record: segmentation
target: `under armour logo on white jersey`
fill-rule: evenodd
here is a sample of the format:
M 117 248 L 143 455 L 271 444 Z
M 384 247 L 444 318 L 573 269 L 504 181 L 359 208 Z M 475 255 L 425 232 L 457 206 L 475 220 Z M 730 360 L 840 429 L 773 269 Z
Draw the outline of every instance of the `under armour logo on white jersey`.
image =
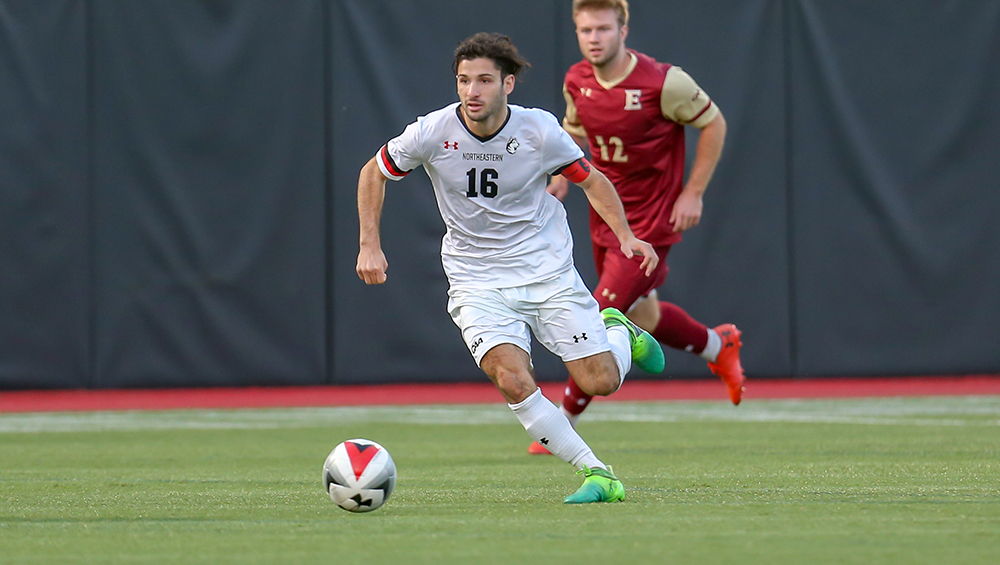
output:
M 632 90 L 626 89 L 625 92 L 626 97 L 624 109 L 627 110 L 638 110 L 642 108 L 641 101 L 642 90 Z
M 444 144 L 444 148 L 447 149 L 457 150 L 458 148 L 458 142 L 445 141 Z

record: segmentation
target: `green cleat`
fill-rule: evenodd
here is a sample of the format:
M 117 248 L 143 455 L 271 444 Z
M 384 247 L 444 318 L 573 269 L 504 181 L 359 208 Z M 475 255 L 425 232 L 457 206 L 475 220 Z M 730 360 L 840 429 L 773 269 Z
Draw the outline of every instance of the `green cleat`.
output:
M 623 326 L 628 330 L 633 363 L 647 373 L 658 374 L 663 371 L 665 364 L 664 356 L 661 346 L 653 336 L 635 324 L 616 308 L 609 307 L 601 311 L 606 328 L 617 325 Z
M 610 468 L 606 470 L 599 468 L 591 469 L 584 467 L 576 473 L 585 476 L 584 484 L 574 493 L 564 499 L 564 504 L 577 504 L 601 502 L 612 502 L 623 501 L 625 497 L 625 490 L 623 484 L 612 472 Z

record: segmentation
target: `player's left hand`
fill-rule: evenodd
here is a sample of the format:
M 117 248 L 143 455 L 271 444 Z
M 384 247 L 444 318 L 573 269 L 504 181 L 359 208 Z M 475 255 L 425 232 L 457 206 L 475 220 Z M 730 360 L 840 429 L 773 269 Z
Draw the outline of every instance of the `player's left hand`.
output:
M 673 226 L 673 232 L 682 232 L 695 226 L 700 222 L 703 208 L 703 203 L 701 195 L 685 190 L 680 194 L 675 202 L 669 221 Z
M 643 259 L 640 265 L 640 269 L 644 270 L 646 277 L 651 275 L 659 262 L 659 258 L 651 244 L 638 239 L 633 236 L 622 243 L 621 250 L 626 257 L 630 259 L 636 255 L 642 256 Z

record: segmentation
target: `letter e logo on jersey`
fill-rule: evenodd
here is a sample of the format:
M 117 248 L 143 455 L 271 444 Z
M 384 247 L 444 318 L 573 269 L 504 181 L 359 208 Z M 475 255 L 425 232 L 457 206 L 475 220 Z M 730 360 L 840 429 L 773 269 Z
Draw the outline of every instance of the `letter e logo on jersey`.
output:
M 642 90 L 632 90 L 626 89 L 625 92 L 626 97 L 624 109 L 627 110 L 638 110 L 642 108 L 641 101 Z

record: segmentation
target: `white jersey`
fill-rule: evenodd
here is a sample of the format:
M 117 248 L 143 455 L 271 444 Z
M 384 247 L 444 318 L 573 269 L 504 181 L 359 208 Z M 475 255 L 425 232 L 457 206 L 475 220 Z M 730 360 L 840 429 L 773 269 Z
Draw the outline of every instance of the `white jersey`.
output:
M 382 174 L 397 181 L 421 164 L 431 180 L 439 210 L 446 226 L 441 250 L 443 267 L 451 286 L 457 288 L 504 288 L 524 285 L 548 279 L 573 267 L 572 240 L 564 207 L 556 198 L 546 192 L 547 175 L 556 174 L 584 155 L 552 113 L 510 105 L 508 119 L 493 136 L 482 138 L 470 132 L 459 113 L 459 102 L 419 118 L 382 148 L 376 158 Z

